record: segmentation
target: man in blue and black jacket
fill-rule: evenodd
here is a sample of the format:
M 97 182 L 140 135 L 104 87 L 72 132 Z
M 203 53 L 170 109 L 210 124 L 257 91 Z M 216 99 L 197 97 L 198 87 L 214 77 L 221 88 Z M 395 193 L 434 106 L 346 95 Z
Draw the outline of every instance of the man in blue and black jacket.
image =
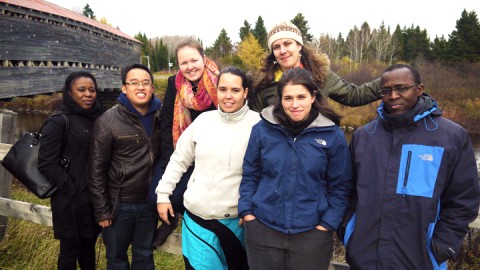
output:
M 356 184 L 356 189 L 349 217 L 345 218 L 345 233 L 340 235 L 346 247 L 347 261 L 353 269 L 446 269 L 448 259 L 452 259 L 458 254 L 468 229 L 468 224 L 477 218 L 480 195 L 478 175 L 473 148 L 467 132 L 459 125 L 441 116 L 442 113 L 437 104 L 429 95 L 423 93 L 424 87 L 421 83 L 418 71 L 407 65 L 394 65 L 386 69 L 382 77 L 380 93 L 383 101 L 378 109 L 378 117 L 355 132 L 352 139 L 351 148 Z

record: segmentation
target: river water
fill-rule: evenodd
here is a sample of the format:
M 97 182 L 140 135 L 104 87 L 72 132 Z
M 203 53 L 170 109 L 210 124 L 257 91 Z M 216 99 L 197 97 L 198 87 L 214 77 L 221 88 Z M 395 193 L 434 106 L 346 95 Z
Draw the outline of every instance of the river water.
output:
M 27 131 L 30 132 L 39 130 L 47 116 L 43 114 L 28 113 L 19 113 L 17 120 L 18 120 L 16 133 L 18 138 L 20 134 L 22 134 Z M 477 169 L 480 169 L 480 134 L 470 134 L 470 137 L 474 146 L 476 159 L 477 163 Z M 351 134 L 347 134 L 347 138 L 350 138 Z

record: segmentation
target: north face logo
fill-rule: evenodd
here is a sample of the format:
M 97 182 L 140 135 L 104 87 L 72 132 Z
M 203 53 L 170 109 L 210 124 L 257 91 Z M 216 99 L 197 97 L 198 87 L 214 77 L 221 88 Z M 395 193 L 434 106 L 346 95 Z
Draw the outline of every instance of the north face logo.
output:
M 314 140 L 319 144 L 326 146 L 326 141 L 322 139 L 319 138 Z
M 433 161 L 433 156 L 430 154 L 421 154 L 423 155 L 419 155 L 419 157 L 421 160 L 428 161 Z

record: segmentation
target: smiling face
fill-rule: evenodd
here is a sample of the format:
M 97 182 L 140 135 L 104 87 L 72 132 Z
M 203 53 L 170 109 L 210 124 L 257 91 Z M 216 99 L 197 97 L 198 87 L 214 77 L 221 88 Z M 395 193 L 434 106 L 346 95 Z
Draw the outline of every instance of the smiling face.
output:
M 219 108 L 224 112 L 231 113 L 235 112 L 239 110 L 244 106 L 246 97 L 247 97 L 248 89 L 244 89 L 242 83 L 242 77 L 238 76 L 231 73 L 225 73 L 220 76 L 218 83 L 217 89 L 217 93 Z
M 180 70 L 182 74 L 186 79 L 195 84 L 201 79 L 205 66 L 205 58 L 200 53 L 197 49 L 188 46 L 184 46 L 186 47 L 180 48 L 177 52 L 177 57 Z
M 414 78 L 409 69 L 405 68 L 401 68 L 386 72 L 382 75 L 381 84 L 381 88 L 389 88 L 403 86 L 413 86 L 401 94 L 396 91 L 391 91 L 391 94 L 382 96 L 383 101 L 385 110 L 390 114 L 395 115 L 400 115 L 405 113 L 412 109 L 417 103 L 418 97 L 422 95 L 424 87 L 422 84 L 416 85 L 415 84 Z
M 272 43 L 272 50 L 277 62 L 280 66 L 283 71 L 285 71 L 294 67 L 300 66 L 300 51 L 303 47 L 293 39 L 285 38 L 283 39 L 279 39 Z
M 298 84 L 286 84 L 282 91 L 281 105 L 287 116 L 294 122 L 300 122 L 306 119 L 310 113 L 312 105 L 315 100 L 315 96 L 312 96 L 308 89 L 304 85 Z
M 127 97 L 130 102 L 134 107 L 138 111 L 143 114 L 147 112 L 149 107 L 149 103 L 153 96 L 154 91 L 154 87 L 151 80 L 150 74 L 146 71 L 142 69 L 138 68 L 134 68 L 129 71 L 126 76 L 125 80 L 127 84 L 122 86 L 122 91 Z M 137 86 L 131 84 L 139 84 Z
M 71 83 L 70 90 L 68 93 L 71 97 L 74 102 L 83 109 L 87 110 L 92 108 L 95 102 L 97 94 L 95 86 L 93 80 L 87 77 L 80 77 Z

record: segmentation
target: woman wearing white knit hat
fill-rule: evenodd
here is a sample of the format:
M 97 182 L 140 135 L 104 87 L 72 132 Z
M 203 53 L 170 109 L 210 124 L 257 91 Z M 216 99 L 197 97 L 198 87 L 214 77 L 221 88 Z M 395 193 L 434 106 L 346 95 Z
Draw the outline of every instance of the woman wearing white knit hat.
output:
M 322 53 L 316 53 L 314 49 L 304 45 L 301 32 L 295 25 L 290 22 L 282 22 L 273 26 L 268 35 L 268 46 L 271 53 L 267 55 L 263 61 L 263 66 L 256 75 L 253 85 L 253 93 L 250 97 L 249 103 L 252 110 L 259 111 L 270 105 L 277 103 L 278 99 L 277 97 L 276 86 L 284 71 L 288 70 L 294 67 L 301 67 L 306 69 L 312 73 L 315 80 L 319 86 L 322 94 L 344 105 L 351 106 L 361 106 L 380 99 L 378 92 L 379 88 L 379 79 L 358 86 L 347 82 L 330 70 L 330 62 L 327 56 Z

